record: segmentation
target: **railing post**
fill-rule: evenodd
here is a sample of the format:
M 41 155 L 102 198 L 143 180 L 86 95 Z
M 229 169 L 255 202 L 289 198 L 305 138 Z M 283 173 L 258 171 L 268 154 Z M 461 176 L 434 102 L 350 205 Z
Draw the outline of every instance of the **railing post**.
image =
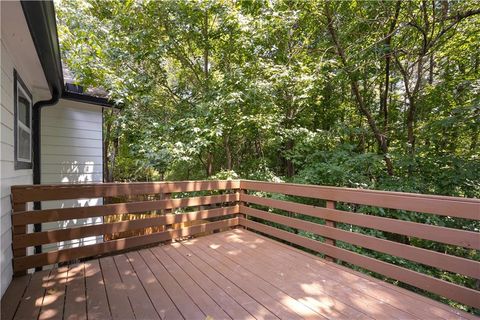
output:
M 326 203 L 326 208 L 329 209 L 335 209 L 335 201 L 327 200 Z M 336 224 L 335 221 L 329 220 L 325 220 L 325 225 L 328 227 L 336 228 Z M 327 238 L 325 238 L 325 243 L 329 245 L 335 246 L 337 244 L 336 243 L 335 239 Z M 335 260 L 336 259 L 330 256 L 325 256 L 325 259 L 328 261 L 334 262 Z
M 171 199 L 171 193 L 165 193 L 163 197 L 164 200 L 168 200 Z M 173 212 L 172 211 L 172 209 L 164 209 L 164 212 L 165 214 Z
M 172 199 L 171 198 L 171 193 L 164 193 L 163 195 L 163 199 L 166 200 Z M 174 229 L 172 224 L 167 224 L 164 226 L 165 230 L 166 231 Z M 163 214 L 168 214 L 172 213 L 173 210 L 170 207 L 169 209 L 165 209 L 163 210 Z M 167 244 L 172 242 L 171 238 L 170 240 L 164 242 L 167 243 Z
M 236 191 L 238 194 L 241 199 L 241 197 L 242 195 L 247 193 L 248 192 L 244 189 L 237 189 Z M 239 207 L 243 206 L 247 206 L 247 204 L 246 203 L 242 201 L 238 201 L 237 204 Z M 246 218 L 245 214 L 244 214 L 240 212 L 240 213 L 237 214 L 238 219 L 239 218 Z M 244 226 L 238 225 L 237 228 L 245 228 Z
M 27 205 L 25 202 L 21 203 L 15 203 L 13 197 L 11 198 L 12 208 L 12 215 L 18 212 L 25 211 L 27 210 Z M 13 247 L 13 236 L 17 235 L 26 234 L 27 232 L 27 225 L 23 225 L 19 226 L 13 226 L 12 229 L 12 245 Z M 27 255 L 27 248 L 22 248 L 14 249 L 12 248 L 13 254 L 13 258 L 19 258 Z M 23 270 L 24 271 L 14 271 L 14 276 L 21 276 L 26 275 L 27 271 Z M 14 267 L 12 258 L 12 270 Z M 12 223 L 13 225 L 13 220 Z

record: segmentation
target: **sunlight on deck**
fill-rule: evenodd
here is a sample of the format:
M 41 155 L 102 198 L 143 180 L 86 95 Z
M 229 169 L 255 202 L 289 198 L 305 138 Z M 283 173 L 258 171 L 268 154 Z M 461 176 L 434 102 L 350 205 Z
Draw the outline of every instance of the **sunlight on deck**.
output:
M 12 302 L 18 304 L 17 314 L 26 318 L 53 319 L 64 318 L 83 319 L 204 319 L 209 317 L 215 319 L 339 319 L 381 318 L 426 319 L 430 317 L 449 318 L 471 318 L 467 314 L 456 312 L 436 302 L 357 273 L 285 245 L 241 229 L 230 231 L 121 254 L 35 273 L 30 282 L 24 281 L 26 287 L 24 296 Z M 12 287 L 21 282 L 20 278 L 13 282 Z M 36 283 L 41 289 L 35 288 Z

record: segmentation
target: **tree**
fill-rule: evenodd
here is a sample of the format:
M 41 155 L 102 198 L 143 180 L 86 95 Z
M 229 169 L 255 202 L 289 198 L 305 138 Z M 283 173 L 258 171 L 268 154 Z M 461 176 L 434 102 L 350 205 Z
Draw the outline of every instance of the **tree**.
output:
M 304 183 L 473 197 L 480 197 L 479 147 L 480 119 L 480 13 L 476 1 L 337 1 L 243 1 L 199 0 L 137 1 L 59 0 L 57 9 L 63 60 L 83 85 L 104 87 L 123 109 L 105 117 L 105 175 L 108 180 L 174 180 L 236 177 L 267 180 L 285 180 Z M 478 230 L 479 225 L 446 217 L 424 217 L 415 213 L 340 204 L 347 210 L 470 230 Z M 477 257 L 479 253 L 416 239 L 403 238 L 377 231 L 376 236 L 467 257 Z M 437 277 L 472 287 L 476 281 L 375 253 L 377 258 L 412 269 L 430 272 Z M 355 232 L 368 233 L 373 231 L 356 227 Z M 346 245 L 346 249 L 375 255 Z

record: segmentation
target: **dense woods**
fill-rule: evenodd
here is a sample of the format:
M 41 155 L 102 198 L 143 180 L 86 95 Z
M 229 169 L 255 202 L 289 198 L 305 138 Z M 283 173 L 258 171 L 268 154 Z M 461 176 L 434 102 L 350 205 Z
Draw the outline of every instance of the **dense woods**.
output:
M 363 2 L 285 1 L 131 1 L 106 3 L 102 1 L 64 1 L 59 5 L 60 35 L 66 62 L 83 85 L 105 87 L 122 110 L 106 114 L 105 136 L 108 180 L 197 179 L 214 175 L 269 179 L 274 178 L 330 185 L 388 189 L 477 197 L 480 190 L 478 166 L 480 56 L 478 51 L 480 12 L 474 1 Z
M 177 180 L 234 177 L 269 180 L 473 197 L 480 197 L 479 143 L 480 123 L 480 11 L 477 1 L 254 1 L 88 1 L 62 0 L 57 6 L 63 60 L 83 86 L 105 88 L 118 105 L 118 110 L 105 110 L 105 180 L 111 181 Z M 402 216 L 409 220 L 478 231 L 479 225 L 458 219 L 420 216 L 413 213 L 377 209 L 372 213 L 384 216 Z M 381 259 L 473 287 L 478 286 L 474 279 L 446 273 L 436 273 L 421 265 L 381 254 Z M 431 242 L 358 229 L 376 236 L 430 248 Z M 478 259 L 477 251 L 436 244 L 435 250 Z M 370 214 L 371 208 L 354 208 Z

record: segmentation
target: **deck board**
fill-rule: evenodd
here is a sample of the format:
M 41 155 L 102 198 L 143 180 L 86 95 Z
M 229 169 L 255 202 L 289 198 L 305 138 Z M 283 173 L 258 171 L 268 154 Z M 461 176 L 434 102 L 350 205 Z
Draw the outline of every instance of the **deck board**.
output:
M 141 283 L 142 283 L 159 316 L 163 319 L 184 319 L 176 307 L 168 295 L 140 255 L 139 253 L 134 251 L 126 254 Z
M 101 268 L 98 260 L 93 260 L 85 262 L 85 279 L 87 303 L 87 312 L 89 320 L 106 320 L 111 319 L 111 315 L 108 302 L 105 285 Z
M 323 270 L 327 270 L 328 274 L 337 276 L 341 281 L 349 286 L 351 290 L 358 290 L 361 294 L 372 297 L 382 304 L 386 303 L 422 319 L 434 317 L 438 319 L 466 318 L 471 319 L 479 319 L 471 314 L 465 313 L 433 300 L 419 295 L 412 292 L 366 275 L 316 257 L 305 252 L 296 249 L 292 247 L 256 234 L 239 230 L 235 230 L 229 236 L 229 243 L 235 243 L 240 239 L 244 246 L 258 243 L 260 238 L 268 247 L 267 252 L 274 251 L 278 253 L 273 257 L 282 257 L 298 264 L 298 261 L 305 261 L 302 265 L 305 276 L 314 279 L 318 279 L 319 273 Z M 260 250 L 263 246 L 258 247 Z
M 271 243 L 267 242 L 261 245 L 255 244 L 256 240 L 258 243 L 258 237 L 247 238 L 243 236 L 245 240 L 239 239 L 235 241 L 230 234 L 229 236 L 219 236 L 223 243 L 225 249 L 238 250 L 243 250 L 249 259 L 255 259 L 255 264 L 250 266 L 255 269 L 255 265 L 262 265 L 262 269 L 266 269 L 270 270 L 269 278 L 273 278 L 276 284 L 288 292 L 304 295 L 306 290 L 311 295 L 302 298 L 322 309 L 327 317 L 338 317 L 336 313 L 331 311 L 336 311 L 342 314 L 348 318 L 362 318 L 367 317 L 372 318 L 372 313 L 378 315 L 387 314 L 393 319 L 413 319 L 418 318 L 411 314 L 384 303 L 360 292 L 356 290 L 352 290 L 352 287 L 345 283 L 334 273 L 327 272 L 323 269 L 316 270 L 316 272 L 307 278 L 311 280 L 316 280 L 316 284 L 312 281 L 308 284 L 303 284 L 308 270 L 303 267 L 298 258 L 291 259 L 287 256 L 278 254 L 270 254 L 273 252 L 279 253 L 278 247 Z M 326 301 L 326 305 L 319 304 L 318 301 Z M 305 288 L 302 291 L 301 285 Z M 273 275 L 277 275 L 276 279 Z
M 64 319 L 73 320 L 87 320 L 87 308 L 85 282 L 85 267 L 83 262 L 78 264 L 74 264 L 69 266 L 68 273 L 68 277 L 65 298 L 64 315 Z
M 254 320 L 255 318 L 249 313 L 220 287 L 203 274 L 181 254 L 171 246 L 163 246 L 164 250 L 177 265 L 183 269 L 210 297 L 212 299 L 233 319 L 243 319 Z
M 193 319 L 348 319 L 475 319 L 473 315 L 467 314 L 435 301 L 319 258 L 289 246 L 245 230 L 237 229 L 163 246 L 148 248 L 53 269 L 14 279 L 2 299 L 2 319 Z
M 191 241 L 197 249 L 200 247 L 203 251 L 202 255 L 209 256 L 215 260 L 213 264 L 219 271 L 228 272 L 230 276 L 235 277 L 237 285 L 244 286 L 248 281 L 248 287 L 244 288 L 248 291 L 253 291 L 253 289 L 257 289 L 259 293 L 257 296 L 258 298 L 261 294 L 270 296 L 273 303 L 270 310 L 275 312 L 280 318 L 297 319 L 305 318 L 318 319 L 322 319 L 322 316 L 295 299 L 288 293 L 277 288 L 254 273 L 249 271 L 246 267 L 247 261 L 243 261 L 243 263 L 237 263 L 231 260 L 227 255 L 220 253 L 221 247 L 217 247 L 218 239 L 212 246 L 210 241 L 204 241 L 205 239 L 198 238 Z M 265 273 L 259 267 L 257 272 Z
M 117 270 L 116 266 L 112 257 L 108 257 L 100 259 L 100 264 L 102 271 L 104 281 L 111 315 L 113 319 L 124 319 L 128 318 L 133 319 L 135 318 L 133 310 L 127 294 L 125 284 L 123 284 Z
M 137 274 L 133 270 L 129 261 L 125 255 L 121 254 L 114 257 L 114 260 L 120 275 L 122 281 L 126 287 L 126 291 L 132 306 L 136 318 L 144 319 L 159 320 L 160 318 L 147 293 L 139 280 Z
M 227 258 L 220 255 L 216 256 L 217 252 L 206 252 L 201 246 L 197 246 L 198 242 L 193 243 L 189 242 L 185 242 L 184 246 L 191 248 L 192 244 L 194 246 L 191 250 L 193 254 L 202 259 L 215 269 L 218 272 L 232 281 L 233 283 L 246 292 L 270 311 L 278 317 L 284 319 L 299 319 L 301 317 L 277 300 L 274 296 L 276 293 L 265 291 L 258 287 L 254 279 L 250 278 L 251 274 L 244 272 L 228 263 Z
M 24 294 L 19 302 L 18 310 L 15 314 L 14 319 L 36 319 L 39 315 L 43 302 L 43 298 L 46 291 L 45 287 L 48 285 L 50 270 L 43 271 L 37 272 L 32 275 L 29 284 L 24 293 Z
M 1 314 L 0 319 L 12 319 L 16 312 L 19 304 L 15 302 L 22 301 L 21 300 L 29 283 L 31 278 L 30 274 L 14 279 L 10 285 L 5 292 L 4 297 L 8 297 L 9 301 L 8 302 L 6 298 L 2 299 L 1 308 Z M 11 303 L 12 301 L 15 303 Z
M 226 293 L 228 294 L 247 310 L 252 315 L 257 319 L 264 319 L 268 320 L 279 319 L 277 317 L 261 304 L 244 291 L 237 286 L 226 277 L 219 273 L 207 263 L 195 255 L 183 245 L 179 243 L 175 243 L 171 246 L 192 263 L 208 277 L 218 285 L 223 288 Z
M 164 267 L 156 258 L 152 252 L 148 249 L 140 251 L 140 254 L 148 266 L 155 276 L 155 277 L 161 284 L 184 318 L 189 319 L 205 319 L 205 315 L 190 297 Z
M 199 308 L 203 310 L 207 317 L 210 317 L 214 319 L 231 319 L 216 302 L 190 277 L 190 275 L 177 265 L 166 253 L 164 248 L 160 247 L 156 247 L 151 249 L 151 250 L 157 258 L 159 262 L 163 264 L 165 268 L 177 281 L 184 290 L 189 295 Z
M 62 319 L 64 312 L 64 299 L 65 293 L 68 277 L 68 267 L 64 266 L 62 267 L 53 269 L 50 274 L 48 283 L 46 287 L 46 290 L 41 309 L 39 318 L 40 320 L 49 319 L 53 320 L 56 319 Z
M 305 279 L 302 273 L 296 272 L 299 267 L 298 263 L 291 263 L 283 259 L 276 261 L 270 252 L 248 252 L 249 248 L 244 246 L 240 247 L 231 245 L 227 242 L 221 241 L 221 246 L 217 249 L 236 262 L 241 263 L 241 259 L 245 259 L 243 266 L 253 273 L 272 284 L 276 288 L 289 293 L 291 296 L 326 318 L 345 319 L 371 319 L 366 312 L 354 308 L 338 299 L 338 295 L 343 293 L 336 288 L 334 296 L 331 290 L 329 295 L 325 289 L 320 296 L 319 289 L 315 290 L 316 295 L 311 294 L 307 296 L 305 291 L 301 287 Z M 244 251 L 245 257 L 239 257 L 236 253 Z M 309 288 L 308 291 L 313 291 L 313 288 Z

